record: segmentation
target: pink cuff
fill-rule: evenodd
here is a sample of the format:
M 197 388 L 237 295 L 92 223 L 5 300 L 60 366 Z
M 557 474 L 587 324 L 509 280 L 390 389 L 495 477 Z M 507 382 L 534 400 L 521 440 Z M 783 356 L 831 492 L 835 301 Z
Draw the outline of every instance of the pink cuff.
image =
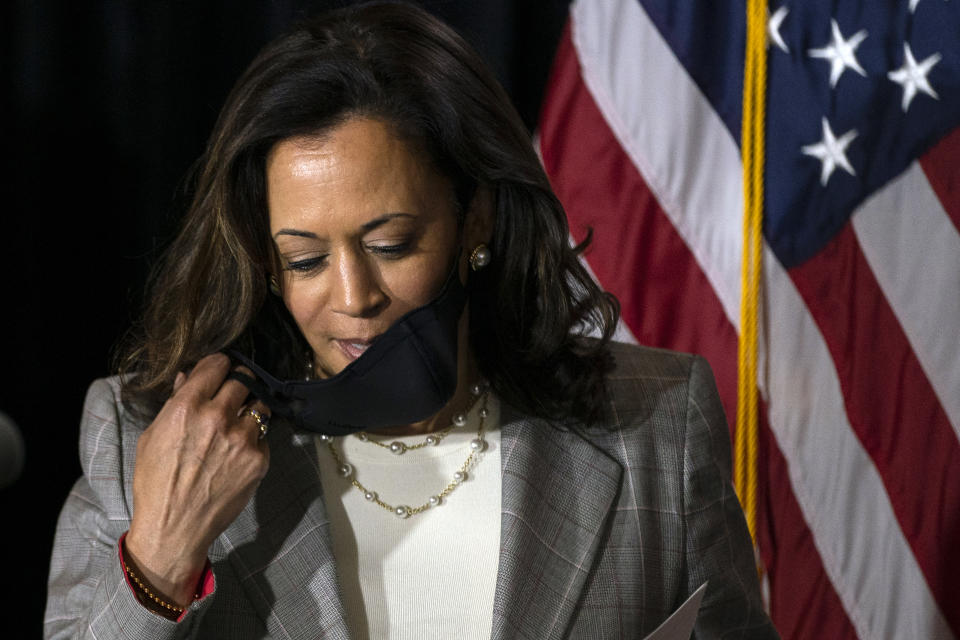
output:
M 197 596 L 194 600 L 202 600 L 213 592 L 215 588 L 215 580 L 212 568 L 211 562 L 207 559 L 198 584 Z M 138 592 L 130 580 L 124 558 L 123 549 L 124 542 L 128 532 L 126 532 L 119 538 L 118 545 L 118 554 L 121 565 L 123 575 L 128 587 L 136 598 Z M 176 621 L 179 622 L 186 616 L 188 604 Z

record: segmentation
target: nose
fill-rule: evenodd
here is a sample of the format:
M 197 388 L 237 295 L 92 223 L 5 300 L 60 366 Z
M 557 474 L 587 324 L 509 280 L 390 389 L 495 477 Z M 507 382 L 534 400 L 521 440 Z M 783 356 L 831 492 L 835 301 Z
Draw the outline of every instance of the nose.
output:
M 354 317 L 370 317 L 379 313 L 389 302 L 388 297 L 380 285 L 377 272 L 362 255 L 346 253 L 338 261 L 333 286 L 331 301 L 335 312 Z

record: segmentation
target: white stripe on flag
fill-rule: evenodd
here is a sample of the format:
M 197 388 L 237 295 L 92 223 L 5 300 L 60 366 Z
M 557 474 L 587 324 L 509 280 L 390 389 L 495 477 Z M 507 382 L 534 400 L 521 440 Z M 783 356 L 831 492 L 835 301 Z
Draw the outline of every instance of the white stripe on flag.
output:
M 952 637 L 899 526 L 879 475 L 847 421 L 841 388 L 824 340 L 784 269 L 766 250 L 771 365 L 769 371 L 770 425 L 788 463 L 792 486 L 828 573 L 851 620 L 862 637 Z M 738 327 L 739 261 L 741 253 L 742 173 L 738 148 L 721 121 L 635 0 L 578 0 L 571 8 L 572 39 L 580 59 L 584 81 L 613 131 L 704 270 L 734 327 Z
M 960 438 L 960 347 L 957 342 L 960 323 L 960 234 L 946 212 L 918 163 L 914 161 L 906 171 L 872 196 L 853 214 L 853 226 L 865 257 L 936 394 L 955 432 Z

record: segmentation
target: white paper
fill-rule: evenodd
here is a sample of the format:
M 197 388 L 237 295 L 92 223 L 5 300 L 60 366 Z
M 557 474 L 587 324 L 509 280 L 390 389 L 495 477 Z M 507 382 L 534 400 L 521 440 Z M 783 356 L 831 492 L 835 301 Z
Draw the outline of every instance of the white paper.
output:
M 707 587 L 706 581 L 675 611 L 655 630 L 644 639 L 647 640 L 689 640 L 699 611 L 700 604 Z

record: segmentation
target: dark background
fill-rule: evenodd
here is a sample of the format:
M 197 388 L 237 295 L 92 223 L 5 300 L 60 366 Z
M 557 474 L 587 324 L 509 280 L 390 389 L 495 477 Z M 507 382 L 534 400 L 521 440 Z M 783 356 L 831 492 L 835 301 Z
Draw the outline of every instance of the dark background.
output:
M 0 638 L 40 637 L 50 551 L 58 510 L 80 471 L 77 456 L 78 426 L 85 389 L 94 378 L 109 375 L 112 347 L 138 313 L 147 270 L 171 236 L 185 201 L 179 191 L 189 166 L 200 153 L 229 87 L 263 44 L 303 16 L 348 2 L 277 0 L 186 1 L 7 0 L 0 9 L 0 62 L 3 177 L 0 203 L 3 226 L 3 343 L 0 409 L 20 425 L 26 445 L 26 465 L 18 481 L 0 490 L 5 598 Z M 566 0 L 438 0 L 420 3 L 444 18 L 468 38 L 496 71 L 532 131 L 553 53 L 566 17 Z

